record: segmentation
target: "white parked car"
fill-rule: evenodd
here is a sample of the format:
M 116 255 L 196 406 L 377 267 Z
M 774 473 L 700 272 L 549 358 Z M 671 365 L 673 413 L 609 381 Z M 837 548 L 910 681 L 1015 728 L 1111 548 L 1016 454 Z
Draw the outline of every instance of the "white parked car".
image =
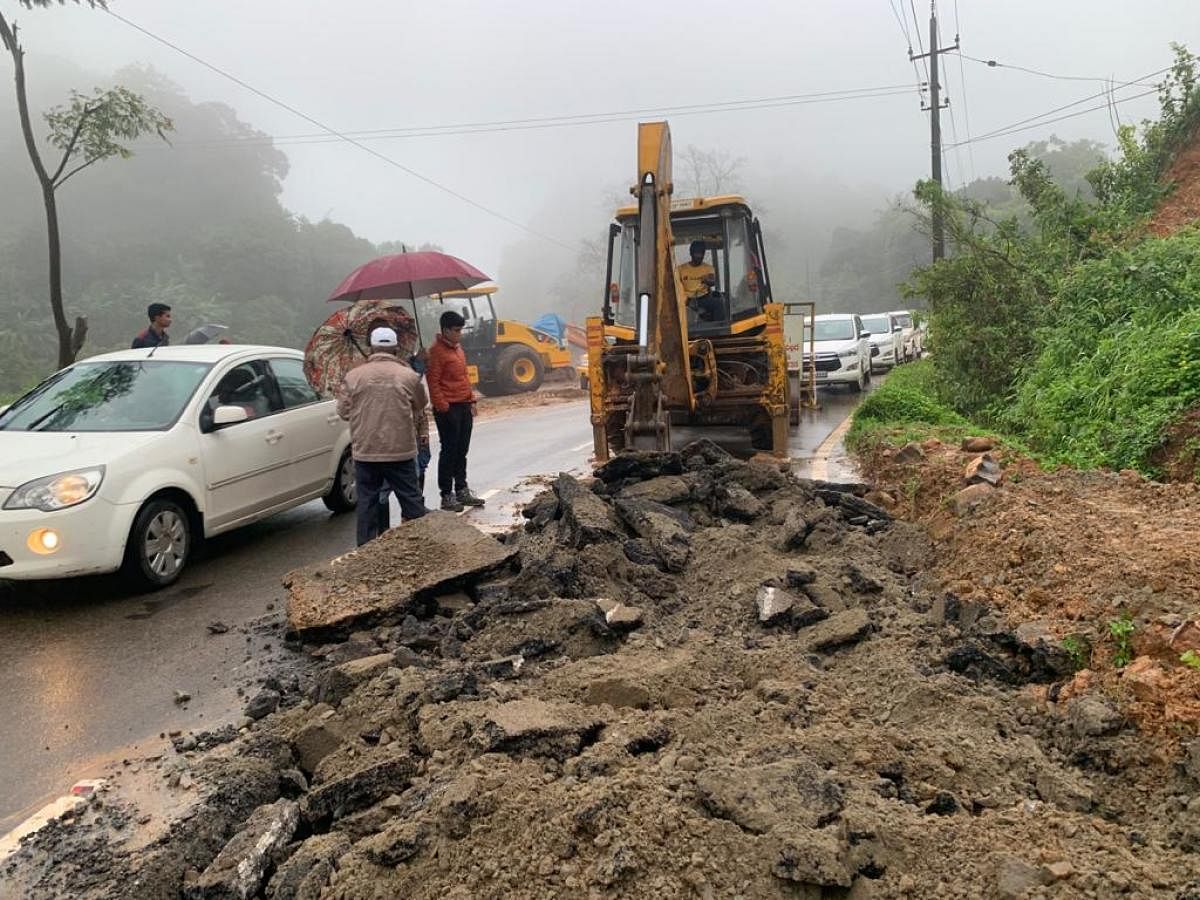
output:
M 859 316 L 848 314 L 823 314 L 805 323 L 813 329 L 816 381 L 818 385 L 829 384 L 846 384 L 855 392 L 864 390 L 871 378 L 871 351 L 868 333 L 865 329 Z
M 901 349 L 903 341 L 902 334 L 903 330 L 895 315 L 886 313 L 862 315 L 861 320 L 865 329 L 871 334 L 869 339 L 873 354 L 871 362 L 873 369 L 890 369 L 901 361 L 902 354 Z
M 921 341 L 921 334 L 916 327 L 911 311 L 905 310 L 897 310 L 887 313 L 895 318 L 902 329 L 902 343 L 901 362 L 913 361 L 920 358 L 922 352 Z
M 320 497 L 335 512 L 354 508 L 355 488 L 347 424 L 336 415 L 335 402 L 318 396 L 305 379 L 301 352 L 266 346 L 194 345 L 123 351 L 93 357 L 61 370 L 0 413 L 0 579 L 29 580 L 121 571 L 143 587 L 159 588 L 176 581 L 201 540 Z

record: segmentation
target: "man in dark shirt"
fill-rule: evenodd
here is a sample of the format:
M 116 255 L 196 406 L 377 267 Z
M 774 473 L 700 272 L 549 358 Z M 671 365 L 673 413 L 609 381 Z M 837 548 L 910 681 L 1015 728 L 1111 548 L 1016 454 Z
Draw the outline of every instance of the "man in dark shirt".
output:
M 172 320 L 171 309 L 169 305 L 156 302 L 149 305 L 147 311 L 150 322 L 150 326 L 134 338 L 131 345 L 131 349 L 151 348 L 169 345 L 171 340 L 165 330 L 170 327 Z

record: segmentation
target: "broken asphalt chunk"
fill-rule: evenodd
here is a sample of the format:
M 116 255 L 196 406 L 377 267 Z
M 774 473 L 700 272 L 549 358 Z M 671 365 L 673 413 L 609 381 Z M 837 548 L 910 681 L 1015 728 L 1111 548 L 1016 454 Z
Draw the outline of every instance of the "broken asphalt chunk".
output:
M 298 826 L 299 816 L 297 804 L 290 800 L 282 799 L 271 804 L 258 807 L 251 815 L 244 826 L 222 849 L 197 880 L 185 886 L 183 895 L 188 900 L 245 900 L 258 894 L 274 856 L 289 843 Z
M 808 645 L 812 650 L 824 652 L 858 642 L 864 638 L 871 632 L 873 625 L 866 610 L 856 607 L 835 614 L 813 626 L 808 633 Z
M 417 769 L 416 761 L 407 754 L 364 762 L 361 767 L 339 778 L 313 787 L 301 802 L 300 812 L 304 820 L 315 827 L 370 806 L 393 794 L 399 794 L 408 788 Z

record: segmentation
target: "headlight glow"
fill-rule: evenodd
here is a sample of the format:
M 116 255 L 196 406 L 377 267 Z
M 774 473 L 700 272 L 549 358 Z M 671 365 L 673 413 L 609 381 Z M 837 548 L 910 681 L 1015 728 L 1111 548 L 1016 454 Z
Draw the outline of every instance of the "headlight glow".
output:
M 4 509 L 37 509 L 47 513 L 79 504 L 93 497 L 103 481 L 105 466 L 66 472 L 29 481 L 14 490 L 4 504 Z

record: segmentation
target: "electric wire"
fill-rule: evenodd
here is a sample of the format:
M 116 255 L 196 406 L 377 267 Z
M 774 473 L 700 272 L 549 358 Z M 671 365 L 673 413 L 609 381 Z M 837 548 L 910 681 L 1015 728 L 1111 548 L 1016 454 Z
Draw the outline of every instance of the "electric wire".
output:
M 966 79 L 962 56 L 960 51 L 958 57 L 960 73 L 960 91 L 962 98 L 962 105 L 964 116 L 965 129 L 968 141 L 967 147 L 972 182 L 978 178 L 973 152 L 973 147 L 967 95 Z M 958 0 L 954 0 L 956 46 L 960 44 L 961 31 L 959 13 Z
M 960 56 L 960 60 L 965 59 L 982 64 L 990 68 L 1006 68 L 1056 80 L 1107 83 L 1112 77 L 1076 76 L 1057 74 L 1014 64 L 1003 63 L 993 59 L 982 59 L 965 53 L 960 50 L 951 51 L 955 52 Z
M 1019 127 L 1010 127 L 998 130 L 972 138 L 973 143 L 1006 136 L 1062 121 L 1108 108 L 1109 101 L 1100 104 L 1060 116 L 1026 124 Z M 1110 101 L 1115 104 L 1128 102 L 1156 94 L 1158 89 L 1154 89 Z

